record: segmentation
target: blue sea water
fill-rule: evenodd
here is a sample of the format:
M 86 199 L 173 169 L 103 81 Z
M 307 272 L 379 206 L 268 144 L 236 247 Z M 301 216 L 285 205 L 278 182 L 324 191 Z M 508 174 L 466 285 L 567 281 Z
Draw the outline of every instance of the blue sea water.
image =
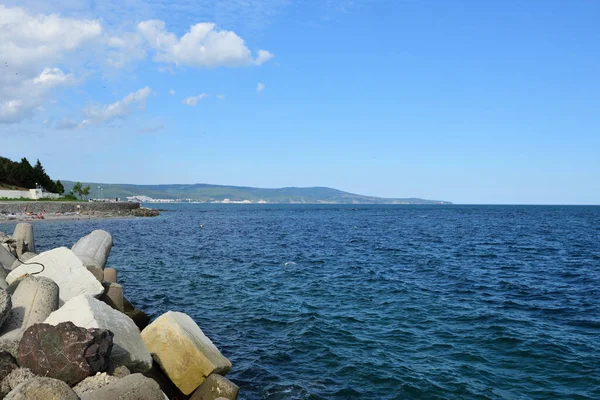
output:
M 170 309 L 187 312 L 234 364 L 228 377 L 241 387 L 240 399 L 547 399 L 551 398 L 600 399 L 600 206 L 385 206 L 231 205 L 180 204 L 163 206 L 169 210 L 157 218 L 141 219 L 35 223 L 35 234 L 39 251 L 70 244 L 94 229 L 107 229 L 116 242 L 108 262 L 117 269 L 128 299 L 154 317 Z M 0 230 L 12 232 L 12 226 L 2 225 Z

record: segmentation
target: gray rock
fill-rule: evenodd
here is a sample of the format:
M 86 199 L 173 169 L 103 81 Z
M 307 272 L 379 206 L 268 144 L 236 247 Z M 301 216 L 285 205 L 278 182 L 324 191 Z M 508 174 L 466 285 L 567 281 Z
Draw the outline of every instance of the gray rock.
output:
M 124 312 L 123 292 L 123 288 L 120 284 L 116 283 L 108 282 L 102 282 L 103 286 L 105 289 L 105 293 L 101 296 L 100 300 L 104 302 L 113 308 L 121 312 Z
M 131 374 L 130 370 L 124 365 L 122 365 L 112 364 L 107 372 L 108 372 L 108 374 L 113 376 L 117 378 L 122 378 Z
M 10 353 L 5 351 L 0 351 L 0 381 L 2 380 L 14 370 L 18 368 L 18 366 L 15 359 Z
M 216 400 L 220 398 L 224 398 L 228 400 L 236 400 L 239 392 L 239 387 L 228 379 L 217 374 L 213 373 L 207 377 L 190 398 L 190 400 Z
M 57 285 L 51 280 L 44 277 L 30 276 L 17 281 L 7 289 L 14 292 L 11 297 L 12 301 L 12 308 L 5 322 L 0 329 L 0 350 L 6 350 L 16 357 L 19 343 L 26 329 L 35 324 L 43 322 L 52 312 L 58 309 L 59 297 L 59 290 Z
M 13 264 L 15 263 L 16 259 L 12 253 L 6 248 L 2 245 L 0 245 L 0 266 L 7 269 L 11 269 Z
M 9 373 L 0 383 L 0 398 L 4 398 L 7 394 L 20 384 L 28 380 L 36 377 L 36 375 L 30 370 L 26 368 L 16 368 Z
M 108 232 L 101 230 L 95 230 L 81 239 L 73 245 L 72 250 L 78 256 L 85 266 L 94 265 L 102 269 L 104 269 L 108 256 L 112 247 L 113 241 L 111 236 Z
M 0 327 L 4 323 L 9 316 L 10 312 L 12 308 L 12 303 L 10 295 L 4 289 L 0 289 Z
M 67 384 L 57 379 L 41 377 L 37 377 L 28 380 L 15 387 L 5 398 L 7 400 L 79 400 L 78 396 L 75 393 Z
M 105 373 L 97 373 L 96 375 L 92 376 L 86 378 L 75 386 L 73 388 L 77 395 L 81 396 L 83 392 L 87 392 L 101 388 L 107 385 L 115 382 L 119 380 L 119 378 L 114 376 L 109 375 Z
M 85 392 L 81 394 L 81 400 L 113 400 L 117 399 L 122 400 L 164 400 L 164 395 L 159 386 L 154 380 L 145 377 L 141 374 L 137 373 L 125 377 L 96 390 Z
M 18 223 L 15 227 L 13 238 L 17 243 L 17 254 L 20 258 L 23 253 L 28 252 L 35 252 L 36 251 L 35 247 L 33 230 L 33 226 L 28 223 Z

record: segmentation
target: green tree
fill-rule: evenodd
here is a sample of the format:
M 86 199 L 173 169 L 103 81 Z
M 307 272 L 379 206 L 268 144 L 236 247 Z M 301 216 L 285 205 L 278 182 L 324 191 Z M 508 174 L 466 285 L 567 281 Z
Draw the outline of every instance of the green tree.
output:
M 81 182 L 77 182 L 74 186 L 72 192 L 79 195 L 80 199 L 83 199 L 84 196 L 88 196 L 90 193 L 90 189 L 91 191 L 90 185 L 88 185 L 84 188 Z
M 60 180 L 57 180 L 55 183 L 56 193 L 60 194 L 60 195 L 64 194 L 65 190 L 64 186 L 63 185 Z

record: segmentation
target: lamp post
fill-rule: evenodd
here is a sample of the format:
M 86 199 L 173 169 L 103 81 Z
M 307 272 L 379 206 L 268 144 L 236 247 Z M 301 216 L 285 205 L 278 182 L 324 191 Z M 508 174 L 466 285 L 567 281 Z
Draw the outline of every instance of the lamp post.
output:
M 103 200 L 103 189 L 104 188 L 100 187 L 100 191 L 101 195 L 100 196 L 101 200 Z

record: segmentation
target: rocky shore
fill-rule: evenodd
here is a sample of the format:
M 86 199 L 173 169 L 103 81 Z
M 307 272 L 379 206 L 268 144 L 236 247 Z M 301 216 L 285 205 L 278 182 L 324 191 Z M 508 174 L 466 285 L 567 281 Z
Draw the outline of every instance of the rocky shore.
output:
M 178 311 L 169 311 L 153 321 L 124 297 L 122 286 L 118 284 L 118 271 L 105 265 L 114 241 L 107 231 L 96 230 L 81 239 L 70 248 L 62 247 L 37 254 L 32 224 L 18 223 L 12 237 L 0 232 L 0 399 L 26 399 L 143 400 L 148 399 L 235 400 L 239 388 L 225 377 L 232 365 L 189 316 Z
M 85 220 L 115 218 L 144 217 L 151 217 L 160 215 L 158 210 L 142 207 L 141 208 L 140 203 L 124 202 L 49 202 L 45 201 L 35 202 L 21 202 L 0 202 L 0 222 L 22 222 L 46 220 Z

